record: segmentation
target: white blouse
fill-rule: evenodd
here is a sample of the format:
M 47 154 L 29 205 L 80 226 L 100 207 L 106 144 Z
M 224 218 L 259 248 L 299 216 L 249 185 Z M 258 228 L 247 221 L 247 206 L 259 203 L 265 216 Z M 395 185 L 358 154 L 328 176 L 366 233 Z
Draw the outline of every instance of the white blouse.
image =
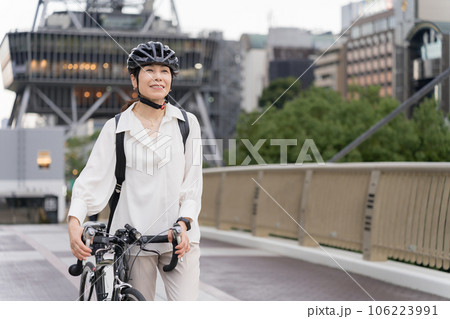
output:
M 111 233 L 129 223 L 144 235 L 155 235 L 171 227 L 179 217 L 192 218 L 191 229 L 187 233 L 191 242 L 198 243 L 200 239 L 198 217 L 201 207 L 202 181 L 202 154 L 200 126 L 196 117 L 191 113 L 187 112 L 190 130 L 184 150 L 178 119 L 185 121 L 182 112 L 176 107 L 168 103 L 156 138 L 144 127 L 132 111 L 134 104 L 121 114 L 117 129 L 114 117 L 106 122 L 96 142 L 86 165 L 74 184 L 69 216 L 74 216 L 82 223 L 86 216 L 98 214 L 107 204 L 116 184 L 115 171 L 116 158 L 115 151 L 115 133 L 125 132 L 124 144 L 126 159 L 125 179 L 111 227 Z M 147 247 L 164 252 L 171 250 L 171 244 L 154 244 Z

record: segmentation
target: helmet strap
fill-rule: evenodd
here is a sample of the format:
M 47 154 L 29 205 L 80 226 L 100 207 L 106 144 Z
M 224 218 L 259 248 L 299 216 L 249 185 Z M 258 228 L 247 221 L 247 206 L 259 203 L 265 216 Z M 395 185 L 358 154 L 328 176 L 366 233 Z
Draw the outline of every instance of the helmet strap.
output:
M 139 93 L 138 92 L 138 97 L 139 101 L 151 107 L 156 109 L 160 109 L 162 110 L 164 109 L 166 105 L 166 101 L 161 105 L 158 104 L 151 101 L 144 97 Z

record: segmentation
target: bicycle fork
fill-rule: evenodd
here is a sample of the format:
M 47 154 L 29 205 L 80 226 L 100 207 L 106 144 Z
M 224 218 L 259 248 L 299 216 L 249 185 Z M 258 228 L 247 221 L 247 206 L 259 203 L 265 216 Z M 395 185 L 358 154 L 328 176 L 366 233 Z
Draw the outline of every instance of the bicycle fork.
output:
M 129 288 L 133 287 L 131 285 L 120 280 L 119 276 L 117 274 L 115 277 L 115 283 L 113 293 L 113 300 L 122 300 L 123 296 L 122 294 L 122 290 L 125 288 Z

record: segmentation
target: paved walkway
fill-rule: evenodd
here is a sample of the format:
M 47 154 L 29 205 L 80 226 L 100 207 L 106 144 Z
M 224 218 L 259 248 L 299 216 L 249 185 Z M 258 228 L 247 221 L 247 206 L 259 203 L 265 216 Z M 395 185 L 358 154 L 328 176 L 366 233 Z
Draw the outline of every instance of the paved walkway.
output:
M 367 300 L 390 300 L 394 301 L 407 300 L 448 300 L 442 297 L 394 285 L 357 274 L 347 274 L 341 270 L 282 256 L 276 253 L 254 248 L 245 247 L 212 239 L 208 230 L 202 240 L 200 300 L 324 300 L 348 301 Z M 0 225 L 0 287 L 0 300 L 77 300 L 78 278 L 70 277 L 66 268 L 75 261 L 70 252 L 66 225 Z M 161 281 L 157 286 L 157 300 L 164 300 L 165 296 Z

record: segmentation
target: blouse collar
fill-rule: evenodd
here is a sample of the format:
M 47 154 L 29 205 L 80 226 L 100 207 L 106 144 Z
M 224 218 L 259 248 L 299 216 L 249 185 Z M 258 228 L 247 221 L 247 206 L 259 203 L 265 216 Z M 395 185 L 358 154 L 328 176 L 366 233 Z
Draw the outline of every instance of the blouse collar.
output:
M 133 124 L 135 117 L 131 113 L 136 104 L 136 101 L 128 108 L 122 113 L 118 124 L 116 129 L 116 133 L 127 131 L 131 131 L 135 125 Z M 169 103 L 167 103 L 166 107 L 166 111 L 163 120 L 164 122 L 172 119 L 173 118 L 179 119 L 185 121 L 181 111 L 179 108 Z

